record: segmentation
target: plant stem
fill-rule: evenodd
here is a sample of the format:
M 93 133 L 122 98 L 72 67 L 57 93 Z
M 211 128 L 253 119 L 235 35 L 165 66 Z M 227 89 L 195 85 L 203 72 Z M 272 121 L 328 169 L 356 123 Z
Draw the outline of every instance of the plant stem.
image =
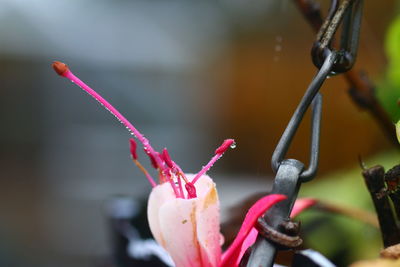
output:
M 366 184 L 369 191 L 377 213 L 383 241 L 385 248 L 395 244 L 400 243 L 400 232 L 397 225 L 394 213 L 392 210 L 387 194 L 382 194 L 385 190 L 384 175 L 385 175 L 383 166 L 378 165 L 371 168 L 365 169 L 362 173 Z
M 389 195 L 393 203 L 394 209 L 396 213 L 398 220 L 400 217 L 400 170 L 400 165 L 395 166 L 385 173 L 384 179 L 386 183 L 387 187 L 387 191 L 389 192 Z

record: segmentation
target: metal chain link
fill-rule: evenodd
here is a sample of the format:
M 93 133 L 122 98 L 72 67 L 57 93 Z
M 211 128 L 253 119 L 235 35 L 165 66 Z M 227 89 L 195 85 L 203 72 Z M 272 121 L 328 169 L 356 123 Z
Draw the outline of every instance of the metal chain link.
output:
M 312 80 L 281 137 L 272 156 L 271 165 L 276 174 L 271 194 L 286 194 L 287 199 L 273 206 L 264 216 L 260 218 L 258 223 L 259 235 L 256 242 L 251 249 L 247 263 L 242 261 L 241 266 L 254 267 L 265 267 L 273 265 L 277 250 L 298 246 L 302 241 L 297 235 L 297 228 L 294 232 L 293 224 L 289 224 L 291 211 L 302 183 L 309 181 L 315 177 L 318 165 L 320 126 L 322 106 L 322 97 L 319 91 L 328 76 L 349 71 L 354 64 L 357 52 L 362 13 L 363 0 L 344 0 L 338 5 L 338 0 L 331 0 L 331 6 L 327 17 L 318 34 L 312 50 L 312 60 L 319 70 Z M 305 113 L 311 104 L 313 104 L 310 157 L 309 166 L 305 169 L 303 163 L 295 159 L 284 159 L 297 130 L 303 119 Z M 343 23 L 339 50 L 332 47 L 334 35 L 343 20 Z

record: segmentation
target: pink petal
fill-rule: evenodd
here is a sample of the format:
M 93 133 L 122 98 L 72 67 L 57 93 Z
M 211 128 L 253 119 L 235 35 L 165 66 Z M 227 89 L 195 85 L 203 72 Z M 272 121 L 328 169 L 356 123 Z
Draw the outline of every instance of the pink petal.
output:
M 238 266 L 241 258 L 240 252 L 245 251 L 248 247 L 243 246 L 245 240 L 253 228 L 258 218 L 264 214 L 268 209 L 278 202 L 279 202 L 287 198 L 283 195 L 273 194 L 264 197 L 260 199 L 251 207 L 247 213 L 239 232 L 229 248 L 224 253 L 222 257 L 222 261 L 219 267 L 233 267 Z M 249 245 L 249 242 L 246 242 L 246 245 Z
M 252 227 L 249 234 L 247 236 L 243 242 L 243 244 L 242 244 L 239 256 L 239 259 L 241 259 L 245 253 L 248 248 L 254 244 L 256 240 L 258 235 L 258 231 L 256 228 Z
M 301 198 L 297 200 L 296 201 L 292 210 L 290 217 L 293 218 L 300 214 L 303 211 L 313 206 L 319 202 L 315 199 L 311 198 Z

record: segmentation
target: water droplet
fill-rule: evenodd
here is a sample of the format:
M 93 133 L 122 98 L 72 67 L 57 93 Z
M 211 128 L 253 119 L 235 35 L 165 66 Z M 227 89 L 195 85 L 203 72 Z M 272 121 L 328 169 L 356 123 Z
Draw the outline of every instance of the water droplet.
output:
M 236 148 L 236 144 L 234 141 L 230 146 L 231 150 L 232 149 Z

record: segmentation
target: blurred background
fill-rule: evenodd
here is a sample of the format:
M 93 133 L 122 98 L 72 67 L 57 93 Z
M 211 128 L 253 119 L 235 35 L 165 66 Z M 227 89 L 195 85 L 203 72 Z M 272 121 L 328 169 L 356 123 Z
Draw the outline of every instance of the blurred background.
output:
M 198 172 L 225 138 L 235 138 L 237 147 L 222 158 L 209 173 L 217 183 L 224 213 L 228 206 L 249 195 L 269 188 L 273 177 L 269 162 L 276 143 L 316 70 L 310 60 L 310 51 L 315 35 L 291 0 L 202 0 L 134 0 L 58 0 L 0 0 L 0 168 L 0 260 L 1 266 L 94 266 L 110 253 L 104 202 L 114 195 L 123 194 L 146 200 L 151 187 L 130 160 L 128 142 L 129 134 L 113 117 L 74 85 L 56 75 L 50 66 L 53 60 L 66 62 L 74 72 L 112 103 L 140 130 L 149 138 L 156 149 L 168 148 L 172 158 L 187 172 Z M 355 166 L 359 155 L 366 159 L 393 148 L 372 118 L 354 105 L 347 94 L 348 85 L 341 76 L 328 79 L 322 90 L 324 98 L 319 176 L 315 180 L 325 180 L 332 172 L 345 171 Z M 399 7 L 397 1 L 387 0 L 384 5 L 378 1 L 365 1 L 359 52 L 355 68 L 365 70 L 377 84 L 384 80 L 388 61 L 384 48 L 385 34 Z M 309 129 L 308 120 L 300 129 L 289 155 L 308 163 Z M 330 1 L 319 1 L 325 12 Z M 143 153 L 138 156 L 149 166 Z

